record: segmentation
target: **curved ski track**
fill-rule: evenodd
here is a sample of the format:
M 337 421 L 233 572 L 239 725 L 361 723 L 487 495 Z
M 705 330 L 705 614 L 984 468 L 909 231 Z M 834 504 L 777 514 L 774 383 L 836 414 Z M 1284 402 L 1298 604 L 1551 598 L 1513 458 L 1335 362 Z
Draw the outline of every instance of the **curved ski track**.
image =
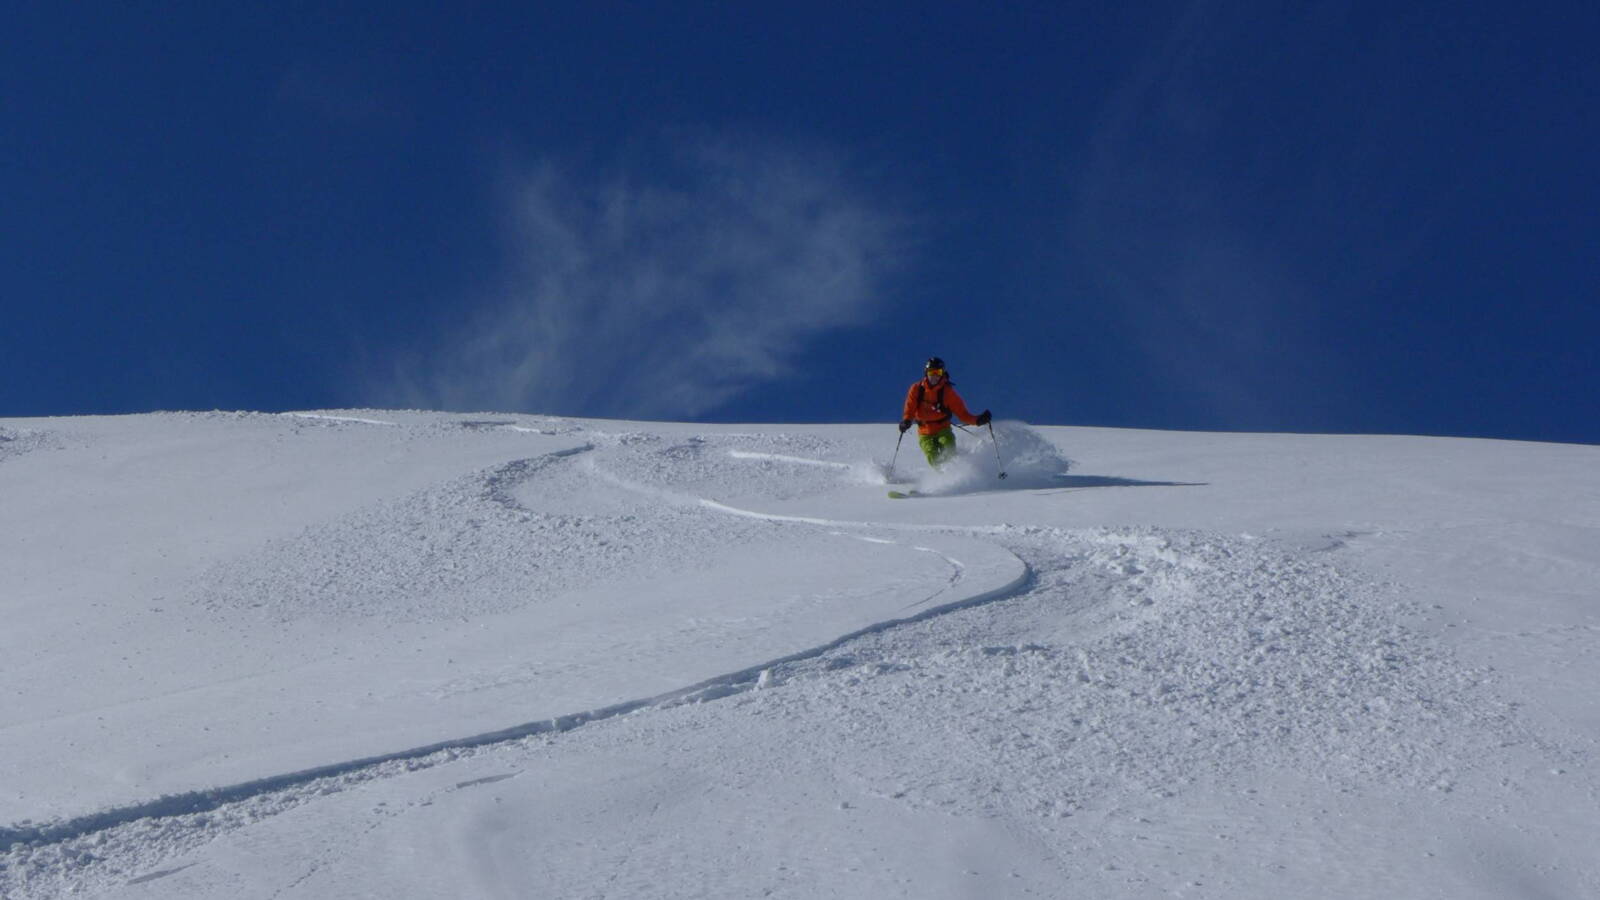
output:
M 343 761 L 220 787 L 164 796 L 150 801 L 108 809 L 51 824 L 0 826 L 0 854 L 22 845 L 39 846 L 67 842 L 143 820 L 206 813 L 267 795 L 304 788 L 321 779 L 347 778 L 371 769 L 370 778 L 384 777 L 378 768 L 403 763 L 405 772 L 429 768 L 455 759 L 459 751 L 480 749 L 533 736 L 567 732 L 581 726 L 646 709 L 720 699 L 774 683 L 774 671 L 821 656 L 862 637 L 1025 593 L 1035 581 L 1035 572 L 1015 555 L 1022 572 L 1008 584 L 902 616 L 876 622 L 815 646 L 656 695 L 393 752 Z M 780 515 L 739 508 L 710 499 L 637 485 L 601 468 L 590 455 L 598 446 L 587 444 L 517 460 L 490 469 L 483 474 L 484 497 L 506 506 L 517 505 L 512 490 L 548 466 L 581 455 L 586 471 L 617 487 L 679 505 L 695 505 L 729 515 L 830 528 L 995 534 L 1003 530 L 995 526 L 958 526 L 865 522 Z M 967 569 L 960 561 L 932 548 L 914 545 L 913 550 L 939 555 L 953 570 L 946 585 L 928 597 L 902 608 L 908 611 L 959 589 Z M 783 461 L 834 468 L 849 468 L 843 464 L 782 456 Z M 315 791 L 275 809 L 282 812 L 330 790 Z M 732 458 L 767 459 L 776 455 L 734 451 Z M 890 539 L 860 535 L 848 535 L 870 543 L 897 544 Z M 373 420 L 340 419 L 375 425 L 394 424 Z M 142 877 L 152 879 L 168 873 L 164 871 Z

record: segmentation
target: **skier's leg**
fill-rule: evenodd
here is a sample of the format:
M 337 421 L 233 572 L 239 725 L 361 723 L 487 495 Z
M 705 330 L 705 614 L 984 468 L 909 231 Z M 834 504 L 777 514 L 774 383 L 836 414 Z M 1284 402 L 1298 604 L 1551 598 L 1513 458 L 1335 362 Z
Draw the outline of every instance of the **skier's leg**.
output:
M 949 458 L 955 454 L 955 441 L 953 429 L 947 427 L 945 430 L 929 435 L 919 437 L 919 444 L 931 466 L 937 469 Z

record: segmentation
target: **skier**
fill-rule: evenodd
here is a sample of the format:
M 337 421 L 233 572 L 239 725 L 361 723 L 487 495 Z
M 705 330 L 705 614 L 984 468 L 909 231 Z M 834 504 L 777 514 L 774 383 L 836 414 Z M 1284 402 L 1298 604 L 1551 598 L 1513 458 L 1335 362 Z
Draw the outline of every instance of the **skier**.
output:
M 990 422 L 991 414 L 987 409 L 975 416 L 971 414 L 949 378 L 944 361 L 937 356 L 926 361 L 924 377 L 913 384 L 907 394 L 899 430 L 902 435 L 916 422 L 919 432 L 919 443 L 930 465 L 937 469 L 954 454 L 956 447 L 952 422 L 952 416 L 969 425 L 983 426 Z

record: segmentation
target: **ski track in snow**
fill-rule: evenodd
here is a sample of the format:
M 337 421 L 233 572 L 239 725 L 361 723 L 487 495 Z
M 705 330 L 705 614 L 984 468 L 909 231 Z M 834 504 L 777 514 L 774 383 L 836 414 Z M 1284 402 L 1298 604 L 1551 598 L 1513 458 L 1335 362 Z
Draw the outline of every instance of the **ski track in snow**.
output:
M 64 441 L 57 435 L 47 431 L 15 429 L 0 427 L 0 464 L 28 453 L 48 449 L 55 449 L 64 446 Z
M 368 418 L 299 412 L 291 412 L 284 415 L 294 418 L 330 422 L 344 422 L 393 427 L 399 426 L 396 422 Z
M 319 526 L 215 572 L 205 605 L 257 609 L 270 619 L 395 616 L 419 622 L 515 609 L 529 579 L 560 587 L 582 586 L 595 573 L 654 567 L 774 528 L 820 529 L 872 544 L 901 545 L 891 534 L 961 533 L 990 539 L 1022 560 L 1024 575 L 997 590 L 962 596 L 963 562 L 930 546 L 907 544 L 950 567 L 947 586 L 912 607 L 928 607 L 750 667 L 649 697 L 392 753 L 159 799 L 54 824 L 0 827 L 0 895 L 13 899 L 155 881 L 184 870 L 172 859 L 226 832 L 366 783 L 491 753 L 525 765 L 551 752 L 557 737 L 602 747 L 647 740 L 669 755 L 684 741 L 674 717 L 718 729 L 734 718 L 806 723 L 813 730 L 798 749 L 785 727 L 753 728 L 767 756 L 725 776 L 736 784 L 787 766 L 813 767 L 807 747 L 863 761 L 851 775 L 887 801 L 955 813 L 1008 813 L 1049 822 L 1092 810 L 1120 793 L 1169 795 L 1270 755 L 1328 783 L 1448 792 L 1473 773 L 1471 753 L 1446 727 L 1467 724 L 1483 747 L 1527 738 L 1483 688 L 1491 674 L 1466 668 L 1397 622 L 1408 601 L 1386 586 L 1343 572 L 1311 551 L 1243 537 L 1147 528 L 1072 530 L 1026 526 L 902 524 L 777 514 L 711 499 L 728 478 L 726 459 L 789 466 L 807 474 L 784 483 L 794 497 L 835 483 L 854 464 L 830 459 L 828 441 L 804 436 L 717 435 L 676 442 L 646 432 L 593 432 L 581 447 L 520 460 Z M 618 884 L 648 875 L 646 862 L 619 864 Z M 369 419 L 291 414 L 333 423 L 396 425 Z M 512 776 L 515 772 L 453 782 L 458 791 Z M 0 432 L 0 463 L 25 436 Z M 947 753 L 949 743 L 983 742 L 984 752 Z M 685 527 L 708 516 L 721 520 L 716 528 Z M 732 445 L 757 440 L 780 446 L 757 450 Z M 904 715 L 908 702 L 937 715 Z M 711 709 L 706 702 L 732 697 L 740 702 Z M 480 426 L 539 430 L 492 420 Z
M 386 504 L 267 548 L 263 553 L 215 572 L 206 604 L 268 608 L 278 621 L 327 613 L 433 618 L 417 605 L 402 610 L 382 601 L 399 593 L 448 599 L 449 615 L 458 617 L 466 579 L 436 574 L 468 568 L 471 581 L 484 581 L 484 569 L 514 559 L 525 562 L 534 546 L 548 551 L 494 580 L 513 585 L 562 556 L 571 569 L 594 571 L 595 565 L 571 566 L 574 546 L 527 543 L 529 521 L 544 519 L 517 499 L 518 490 L 549 468 L 598 449 L 591 444 L 515 461 L 392 504 Z M 183 870 L 179 867 L 128 877 L 133 868 L 145 869 L 213 836 L 218 828 L 239 827 L 353 785 L 445 763 L 499 745 L 562 732 L 642 710 L 715 700 L 774 683 L 774 672 L 794 667 L 869 635 L 1017 594 L 1032 578 L 1027 569 L 1012 583 L 858 629 L 826 643 L 662 694 L 387 754 L 177 795 L 45 825 L 23 824 L 0 829 L 0 896 L 11 897 L 10 881 L 31 882 L 33 873 L 49 870 L 81 871 L 94 882 L 146 883 Z M 788 523 L 792 518 L 734 509 L 703 498 L 623 478 L 590 463 L 584 471 L 678 514 L 696 508 L 771 524 Z M 932 547 L 911 548 L 940 558 L 951 570 L 945 588 L 905 608 L 925 607 L 941 596 L 958 593 L 966 566 Z M 779 461 L 830 470 L 849 469 L 850 465 L 787 455 L 732 451 L 729 458 Z M 398 423 L 355 417 L 292 413 L 292 417 L 324 422 L 394 426 Z M 657 444 L 654 435 L 596 435 L 602 442 L 623 448 Z M 416 553 L 417 531 L 444 532 L 439 553 Z M 541 536 L 569 531 L 572 520 L 557 515 L 549 530 L 535 528 Z M 648 521 L 640 534 L 693 533 Z M 805 523 L 858 528 L 907 527 L 858 522 Z M 662 452 L 682 459 L 684 446 L 697 451 L 698 439 Z M 477 613 L 503 609 L 478 595 Z M 876 545 L 898 544 L 891 539 L 847 535 Z M 510 552 L 485 562 L 485 547 Z M 498 534 L 487 512 L 500 511 Z M 372 583 L 373 571 L 385 577 Z

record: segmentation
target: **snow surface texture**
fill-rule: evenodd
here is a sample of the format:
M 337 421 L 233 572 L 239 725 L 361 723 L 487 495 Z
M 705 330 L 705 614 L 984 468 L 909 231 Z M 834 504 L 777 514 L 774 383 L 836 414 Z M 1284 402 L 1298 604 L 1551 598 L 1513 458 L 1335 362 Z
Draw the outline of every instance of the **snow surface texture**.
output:
M 1600 484 L 1597 448 L 1411 438 L 1172 434 L 1007 424 L 960 435 L 961 457 L 937 474 L 903 446 L 891 476 L 924 496 L 887 500 L 893 428 L 859 426 L 727 427 L 373 411 L 6 421 L 0 428 L 1 665 L 7 702 L 0 708 L 0 896 L 217 897 L 1026 897 L 1600 897 L 1600 778 L 1596 778 Z

